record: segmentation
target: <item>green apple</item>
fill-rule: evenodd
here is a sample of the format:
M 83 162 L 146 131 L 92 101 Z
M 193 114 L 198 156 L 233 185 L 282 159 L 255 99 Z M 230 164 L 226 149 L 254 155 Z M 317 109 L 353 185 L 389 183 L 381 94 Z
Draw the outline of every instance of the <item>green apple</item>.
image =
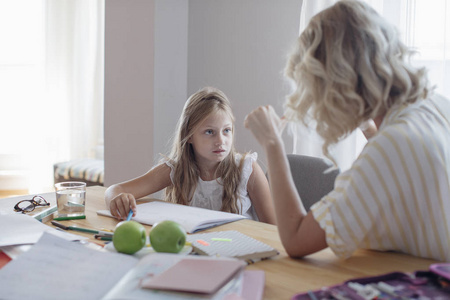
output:
M 135 221 L 122 221 L 116 225 L 113 236 L 113 244 L 116 250 L 119 252 L 127 254 L 133 254 L 142 249 L 146 242 L 146 233 L 145 229 L 143 225 Z
M 173 221 L 167 220 L 161 222 L 154 225 L 149 233 L 150 243 L 153 249 L 157 252 L 178 253 L 182 250 L 185 245 L 186 241 L 186 232 L 184 228 L 179 224 Z

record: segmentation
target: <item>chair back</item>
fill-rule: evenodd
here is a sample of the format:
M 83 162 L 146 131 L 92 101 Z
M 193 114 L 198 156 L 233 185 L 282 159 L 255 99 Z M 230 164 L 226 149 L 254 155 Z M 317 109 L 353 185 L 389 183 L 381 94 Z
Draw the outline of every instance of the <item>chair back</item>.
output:
M 335 179 L 340 172 L 338 168 L 332 170 L 326 173 L 323 173 L 328 169 L 334 165 L 329 160 L 322 158 L 302 155 L 294 154 L 288 154 L 287 156 L 295 185 L 306 210 L 309 211 L 311 206 L 331 191 L 334 187 Z

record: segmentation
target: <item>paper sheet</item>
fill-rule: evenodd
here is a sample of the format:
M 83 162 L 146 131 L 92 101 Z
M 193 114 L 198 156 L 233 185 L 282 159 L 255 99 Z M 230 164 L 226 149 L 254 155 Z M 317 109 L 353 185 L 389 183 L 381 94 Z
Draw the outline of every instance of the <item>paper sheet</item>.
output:
M 10 262 L 0 270 L 0 299 L 100 299 L 139 261 L 135 258 L 124 254 L 102 252 L 90 249 L 78 243 L 66 241 L 45 232 L 41 239 L 27 252 L 21 255 L 17 259 Z
M 62 238 L 69 240 L 74 240 L 87 239 L 84 237 L 57 230 L 40 222 L 32 217 L 24 214 L 9 214 L 0 216 L 0 226 L 1 230 L 0 241 L 0 247 L 6 246 L 28 244 L 33 244 L 37 242 L 43 233 L 47 231 Z

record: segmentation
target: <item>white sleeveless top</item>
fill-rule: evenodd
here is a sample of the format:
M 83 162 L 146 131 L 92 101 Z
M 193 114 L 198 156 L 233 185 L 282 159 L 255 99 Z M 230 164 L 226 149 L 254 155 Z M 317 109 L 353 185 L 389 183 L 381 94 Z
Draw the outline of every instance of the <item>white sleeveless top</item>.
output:
M 192 206 L 213 210 L 220 211 L 222 205 L 223 187 L 221 184 L 221 178 L 216 179 L 209 181 L 203 181 L 199 176 L 197 186 L 190 204 Z M 250 176 L 253 170 L 252 166 L 253 162 L 257 160 L 257 153 L 254 152 L 247 155 L 244 160 L 242 171 L 241 180 L 238 189 L 238 202 L 239 214 L 243 215 L 250 219 L 258 221 L 258 219 L 247 190 L 247 184 Z M 173 165 L 169 162 L 165 162 L 171 169 L 170 177 L 173 184 L 174 181 L 173 176 Z M 236 164 L 239 164 L 242 158 L 242 154 L 236 154 Z

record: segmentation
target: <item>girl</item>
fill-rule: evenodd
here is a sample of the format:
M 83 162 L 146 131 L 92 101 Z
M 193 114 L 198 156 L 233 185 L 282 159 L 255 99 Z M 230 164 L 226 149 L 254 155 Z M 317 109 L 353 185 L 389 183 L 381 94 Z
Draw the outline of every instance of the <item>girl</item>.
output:
M 234 150 L 233 140 L 234 118 L 229 101 L 223 92 L 215 88 L 205 87 L 194 94 L 187 100 L 178 123 L 172 150 L 168 158 L 145 174 L 132 180 L 110 186 L 105 192 L 105 201 L 113 216 L 124 220 L 131 208 L 135 217 L 137 209 L 135 199 L 151 194 L 166 188 L 166 201 L 226 212 L 242 214 L 251 219 L 275 224 L 275 216 L 267 178 L 258 163 L 256 153 L 241 155 Z
M 450 154 L 450 100 L 429 91 L 425 70 L 412 68 L 406 60 L 410 52 L 400 40 L 394 28 L 380 17 L 371 7 L 361 1 L 340 1 L 315 16 L 301 35 L 287 65 L 286 73 L 295 82 L 296 90 L 287 100 L 285 118 L 279 118 L 271 107 L 259 107 L 247 116 L 245 123 L 265 149 L 268 157 L 268 172 L 276 212 L 278 229 L 283 245 L 290 256 L 301 257 L 318 251 L 328 246 L 341 258 L 347 258 L 357 249 L 391 250 L 444 261 L 450 261 Z M 281 134 L 287 120 L 305 121 L 309 118 L 315 119 L 316 130 L 324 139 L 324 152 L 328 155 L 328 147 L 369 120 L 373 120 L 368 136 L 373 135 L 351 168 L 336 178 L 334 190 L 317 202 L 306 215 L 300 210 L 298 195 L 292 182 Z

